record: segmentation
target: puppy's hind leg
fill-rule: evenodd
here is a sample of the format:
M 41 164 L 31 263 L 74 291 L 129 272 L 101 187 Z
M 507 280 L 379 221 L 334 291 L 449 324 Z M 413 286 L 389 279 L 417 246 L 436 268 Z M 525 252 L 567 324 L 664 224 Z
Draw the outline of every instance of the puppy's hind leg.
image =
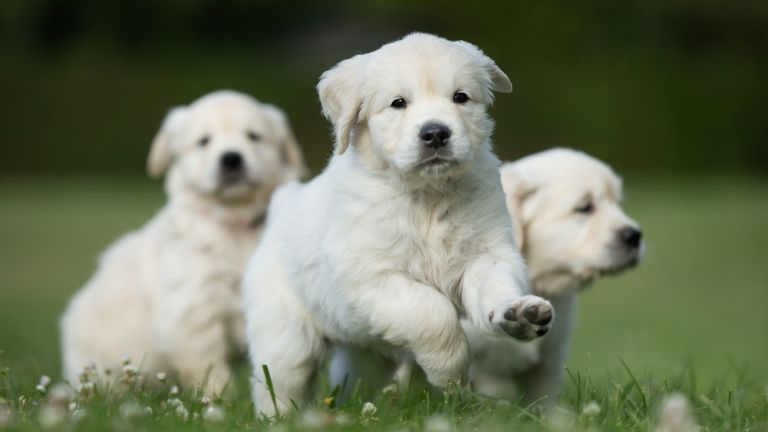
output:
M 326 345 L 322 334 L 314 324 L 311 316 L 299 298 L 291 289 L 284 274 L 279 270 L 279 266 L 273 266 L 269 272 L 251 272 L 258 277 L 247 278 L 245 290 L 246 294 L 246 329 L 249 346 L 249 353 L 253 368 L 252 389 L 254 404 L 257 415 L 272 417 L 287 414 L 294 405 L 302 406 L 311 394 L 312 381 L 324 358 Z M 259 287 L 264 289 L 259 292 Z

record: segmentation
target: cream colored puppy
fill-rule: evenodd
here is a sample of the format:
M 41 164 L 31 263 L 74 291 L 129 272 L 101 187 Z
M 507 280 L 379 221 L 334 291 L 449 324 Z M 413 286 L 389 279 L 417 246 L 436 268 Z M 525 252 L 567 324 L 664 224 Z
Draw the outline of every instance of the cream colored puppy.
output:
M 581 152 L 565 149 L 554 149 L 529 156 L 501 167 L 501 177 L 519 245 L 528 263 L 532 292 L 550 300 L 559 316 L 547 337 L 524 345 L 512 341 L 475 334 L 471 335 L 473 359 L 470 371 L 471 380 L 478 391 L 491 396 L 516 397 L 522 393 L 529 402 L 545 398 L 545 404 L 554 403 L 560 391 L 573 325 L 577 293 L 600 275 L 616 273 L 638 264 L 643 250 L 642 235 L 638 224 L 624 213 L 621 207 L 622 191 L 621 179 L 604 163 Z
M 94 276 L 73 298 L 61 321 L 64 373 L 71 383 L 78 383 L 78 373 L 87 365 L 95 365 L 100 375 L 120 367 L 122 359 L 127 356 L 145 372 L 158 371 L 176 372 L 184 384 L 199 384 L 209 372 L 206 392 L 218 393 L 231 376 L 227 356 L 244 348 L 244 326 L 241 308 L 240 279 L 247 259 L 259 240 L 270 195 L 279 184 L 296 179 L 305 170 L 301 155 L 285 116 L 277 107 L 261 103 L 246 95 L 230 91 L 219 91 L 202 97 L 190 105 L 172 109 L 153 142 L 148 164 L 150 174 L 157 177 L 166 173 L 167 205 L 141 229 L 124 236 L 104 253 Z
M 511 227 L 498 174 L 499 161 L 492 152 L 490 139 L 493 123 L 486 111 L 494 91 L 509 92 L 512 87 L 506 75 L 478 48 L 466 42 L 453 42 L 427 34 L 412 34 L 377 50 L 344 61 L 322 75 L 318 88 L 324 114 L 332 121 L 336 135 L 336 152 L 325 171 L 308 184 L 289 184 L 275 192 L 264 236 L 249 265 L 244 282 L 249 349 L 254 368 L 253 394 L 257 412 L 268 415 L 286 411 L 294 402 L 301 404 L 310 395 L 310 381 L 323 359 L 328 340 L 370 347 L 385 354 L 400 350 L 412 354 L 431 382 L 440 387 L 462 378 L 469 359 L 469 346 L 458 319 L 463 316 L 482 332 L 525 340 L 547 333 L 553 314 L 550 302 L 527 294 L 526 269 L 513 243 Z M 269 368 L 276 400 L 272 402 L 263 367 Z

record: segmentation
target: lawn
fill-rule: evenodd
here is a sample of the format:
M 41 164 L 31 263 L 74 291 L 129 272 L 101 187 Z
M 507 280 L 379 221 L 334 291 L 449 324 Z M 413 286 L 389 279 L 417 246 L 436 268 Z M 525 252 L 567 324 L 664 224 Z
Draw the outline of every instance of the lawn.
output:
M 224 411 L 224 421 L 218 421 L 192 389 L 183 389 L 177 403 L 169 382 L 157 389 L 135 389 L 119 396 L 97 388 L 97 394 L 75 400 L 76 420 L 69 420 L 82 429 L 229 429 L 261 426 L 282 429 L 337 427 L 351 430 L 367 428 L 418 430 L 503 429 L 513 424 L 517 430 L 552 428 L 575 422 L 579 429 L 618 430 L 648 430 L 656 415 L 658 402 L 664 395 L 677 391 L 687 394 L 702 425 L 709 430 L 768 430 L 768 259 L 768 180 L 749 178 L 628 178 L 626 208 L 643 226 L 647 241 L 647 257 L 638 269 L 619 277 L 600 281 L 583 294 L 569 369 L 570 375 L 559 415 L 543 416 L 519 404 L 484 400 L 466 391 L 446 395 L 417 388 L 405 395 L 383 394 L 357 399 L 348 406 L 332 407 L 318 399 L 317 406 L 286 422 L 271 423 L 255 419 L 248 404 L 245 369 L 234 396 L 214 403 Z M 3 410 L 14 413 L 10 427 L 36 431 L 41 423 L 61 427 L 45 420 L 52 403 L 39 403 L 52 398 L 34 389 L 42 374 L 60 380 L 57 320 L 69 297 L 90 276 L 99 252 L 122 232 L 140 225 L 163 203 L 162 185 L 146 180 L 7 180 L 0 182 L 0 338 L 0 430 L 3 426 Z M 376 414 L 361 414 L 363 402 L 370 397 L 377 407 Z M 330 396 L 330 388 L 320 392 Z

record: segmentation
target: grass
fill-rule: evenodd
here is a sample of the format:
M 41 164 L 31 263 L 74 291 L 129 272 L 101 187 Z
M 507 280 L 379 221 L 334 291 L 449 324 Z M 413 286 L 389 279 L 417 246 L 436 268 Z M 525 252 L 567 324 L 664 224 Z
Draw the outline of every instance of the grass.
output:
M 583 294 L 561 408 L 546 416 L 520 403 L 486 400 L 466 390 L 442 393 L 417 385 L 404 394 L 388 393 L 359 394 L 350 403 L 338 406 L 329 399 L 334 390 L 321 386 L 314 406 L 291 418 L 275 422 L 255 418 L 247 391 L 247 367 L 224 399 L 204 403 L 194 388 L 172 394 L 172 382 L 145 386 L 133 384 L 121 392 L 99 386 L 86 395 L 58 397 L 60 372 L 57 320 L 70 295 L 90 276 L 98 253 L 119 234 L 142 224 L 164 202 L 160 185 L 148 181 L 112 180 L 7 180 L 0 183 L 0 241 L 0 368 L 0 429 L 37 430 L 41 428 L 91 430 L 227 430 L 240 429 L 445 430 L 650 430 L 656 419 L 661 399 L 677 392 L 687 396 L 703 429 L 768 431 L 768 343 L 764 334 L 768 326 L 768 270 L 765 247 L 768 242 L 768 180 L 747 178 L 691 179 L 627 178 L 627 211 L 643 225 L 648 243 L 647 259 L 638 269 L 620 277 L 602 280 Z M 45 393 L 35 389 L 43 373 L 54 378 Z M 10 424 L 2 422 L 11 413 Z M 211 405 L 218 407 L 205 416 Z

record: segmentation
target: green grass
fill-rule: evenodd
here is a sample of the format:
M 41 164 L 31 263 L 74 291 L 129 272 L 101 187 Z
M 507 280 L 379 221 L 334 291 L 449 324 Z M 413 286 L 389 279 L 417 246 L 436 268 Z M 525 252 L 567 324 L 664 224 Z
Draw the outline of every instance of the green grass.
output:
M 79 429 L 228 430 L 249 428 L 292 429 L 334 427 L 347 430 L 373 429 L 440 430 L 442 423 L 461 430 L 529 430 L 556 429 L 557 422 L 571 424 L 563 430 L 650 430 L 656 416 L 660 399 L 676 391 L 688 396 L 704 429 L 768 431 L 768 314 L 764 313 L 768 300 L 768 228 L 768 182 L 764 179 L 726 178 L 716 179 L 673 179 L 627 178 L 627 209 L 643 226 L 648 244 L 647 258 L 638 269 L 620 277 L 600 281 L 582 296 L 562 408 L 545 417 L 532 406 L 484 400 L 467 391 L 444 394 L 417 386 L 406 394 L 378 394 L 356 397 L 348 405 L 331 407 L 322 402 L 333 390 L 321 386 L 315 406 L 289 420 L 271 422 L 254 418 L 247 391 L 248 370 L 244 367 L 228 398 L 213 402 L 226 413 L 221 423 L 202 419 L 205 408 L 194 389 L 183 389 L 179 397 L 189 414 L 186 420 L 180 418 L 168 383 L 116 393 L 99 387 L 94 395 L 74 398 L 76 415 L 66 423 Z M 144 181 L 113 180 L 6 180 L 0 184 L 0 349 L 0 430 L 4 411 L 14 413 L 10 429 L 38 430 L 56 405 L 34 388 L 42 374 L 50 375 L 56 383 L 60 376 L 57 320 L 70 295 L 90 276 L 99 252 L 122 232 L 140 226 L 163 202 L 161 184 Z M 369 399 L 378 407 L 374 415 L 361 416 L 362 404 Z M 593 400 L 602 408 L 596 415 L 583 413 Z

